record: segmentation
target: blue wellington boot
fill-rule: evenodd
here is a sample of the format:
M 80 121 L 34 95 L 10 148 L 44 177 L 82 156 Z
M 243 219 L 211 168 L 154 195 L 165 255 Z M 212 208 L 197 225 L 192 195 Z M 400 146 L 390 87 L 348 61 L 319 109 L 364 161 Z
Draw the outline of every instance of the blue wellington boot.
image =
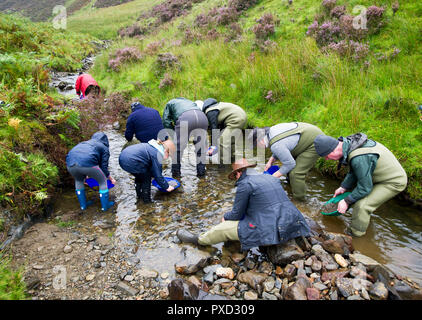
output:
M 86 210 L 88 206 L 92 205 L 93 203 L 93 201 L 87 201 L 85 191 L 85 189 L 77 189 L 76 192 L 77 197 L 80 204 L 81 210 Z
M 111 207 L 115 204 L 114 203 L 113 201 L 109 201 L 109 191 L 108 189 L 106 190 L 99 190 L 100 196 L 101 206 L 102 211 L 106 211 Z

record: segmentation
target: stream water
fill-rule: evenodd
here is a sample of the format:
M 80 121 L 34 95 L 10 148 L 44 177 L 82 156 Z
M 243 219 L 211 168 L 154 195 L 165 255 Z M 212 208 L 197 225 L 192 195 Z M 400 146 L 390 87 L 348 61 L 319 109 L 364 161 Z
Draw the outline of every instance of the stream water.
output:
M 105 131 L 109 139 L 111 154 L 109 164 L 111 174 L 118 182 L 112 190 L 116 203 L 115 212 L 89 214 L 80 221 L 87 229 L 105 224 L 113 225 L 115 246 L 130 260 L 140 268 L 149 268 L 161 272 L 167 272 L 174 276 L 174 264 L 182 259 L 181 246 L 175 236 L 176 229 L 187 228 L 195 232 L 202 232 L 220 221 L 222 214 L 232 208 L 235 192 L 234 183 L 226 177 L 230 171 L 229 167 L 222 168 L 217 165 L 207 165 L 207 176 L 201 179 L 196 177 L 196 167 L 188 161 L 194 158 L 194 149 L 191 143 L 185 152 L 182 164 L 181 187 L 170 194 L 163 193 L 152 187 L 153 204 L 144 204 L 136 199 L 133 176 L 122 170 L 118 163 L 119 154 L 126 143 L 124 136 L 117 131 L 110 129 Z M 366 236 L 352 239 L 355 249 L 383 264 L 395 273 L 422 285 L 422 216 L 420 212 L 410 207 L 403 207 L 394 199 L 381 206 L 372 216 L 371 223 Z M 323 216 L 318 212 L 321 205 L 331 197 L 340 182 L 323 176 L 314 170 L 307 177 L 309 192 L 306 202 L 294 202 L 301 212 L 317 222 L 327 231 L 343 233 L 350 221 L 351 213 L 336 217 Z M 73 190 L 68 190 L 57 202 L 53 211 L 77 210 L 78 204 Z M 171 166 L 166 161 L 163 165 L 163 176 L 171 176 Z M 225 248 L 221 244 L 214 247 L 224 252 Z M 291 197 L 289 184 L 284 183 L 286 190 Z M 91 191 L 89 195 L 95 199 L 99 195 Z M 262 172 L 265 165 L 261 164 L 256 169 Z
M 115 213 L 110 212 L 88 215 L 80 221 L 87 229 L 104 224 L 113 225 L 115 245 L 134 263 L 139 267 L 151 268 L 159 272 L 167 272 L 174 275 L 174 264 L 182 258 L 181 247 L 174 233 L 180 228 L 187 228 L 195 232 L 202 232 L 220 221 L 222 214 L 232 208 L 235 192 L 234 182 L 226 178 L 231 167 L 222 168 L 217 165 L 207 165 L 207 175 L 200 179 L 196 177 L 196 168 L 188 159 L 194 159 L 194 149 L 192 144 L 186 149 L 182 161 L 182 174 L 179 180 L 183 186 L 169 194 L 163 193 L 152 187 L 153 204 L 146 204 L 137 201 L 134 186 L 134 178 L 120 168 L 118 161 L 119 155 L 126 142 L 122 134 L 110 128 L 106 131 L 110 144 L 110 153 L 109 170 L 118 183 L 112 190 L 116 203 Z M 413 207 L 405 206 L 394 199 L 382 205 L 372 216 L 370 226 L 365 236 L 352 239 L 355 249 L 379 262 L 398 275 L 407 277 L 422 286 L 422 213 Z M 308 194 L 306 202 L 294 202 L 301 212 L 316 221 L 326 231 L 343 233 L 350 222 L 351 212 L 338 217 L 328 217 L 320 214 L 319 209 L 324 202 L 331 198 L 334 191 L 340 182 L 313 171 L 307 176 Z M 54 211 L 77 210 L 78 204 L 73 190 L 68 190 L 56 202 Z M 55 81 L 62 81 L 74 85 L 78 74 L 56 75 Z M 163 175 L 171 177 L 170 164 L 165 162 L 163 166 Z M 70 88 L 58 91 L 65 95 L 75 95 L 75 90 Z M 283 184 L 291 199 L 291 191 L 288 184 Z M 214 247 L 224 252 L 225 248 L 221 244 Z M 258 171 L 263 171 L 264 164 L 256 166 Z M 91 197 L 98 197 L 96 193 L 91 192 Z

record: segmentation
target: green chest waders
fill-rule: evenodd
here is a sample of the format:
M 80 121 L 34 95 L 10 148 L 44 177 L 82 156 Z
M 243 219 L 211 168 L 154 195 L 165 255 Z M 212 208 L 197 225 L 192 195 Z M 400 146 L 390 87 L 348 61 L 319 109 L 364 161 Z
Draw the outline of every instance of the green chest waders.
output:
M 291 153 L 296 162 L 296 165 L 294 169 L 288 173 L 293 195 L 294 198 L 298 200 L 304 200 L 306 192 L 306 186 L 305 179 L 306 175 L 314 166 L 319 157 L 315 150 L 314 143 L 315 137 L 324 133 L 317 127 L 307 123 L 297 122 L 298 126 L 295 128 L 282 133 L 269 139 L 270 148 L 275 143 L 286 137 L 296 134 L 300 134 L 300 138 L 298 143 Z

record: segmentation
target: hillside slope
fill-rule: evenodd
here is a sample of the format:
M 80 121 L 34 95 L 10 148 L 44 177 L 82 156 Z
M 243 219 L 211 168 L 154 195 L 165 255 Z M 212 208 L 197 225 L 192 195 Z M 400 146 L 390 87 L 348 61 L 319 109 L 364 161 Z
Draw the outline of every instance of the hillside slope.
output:
M 134 0 L 93 0 L 95 1 L 87 0 L 39 0 L 35 1 L 19 0 L 2 0 L 0 3 L 0 11 L 7 12 L 19 12 L 35 21 L 47 21 L 53 17 L 53 8 L 57 5 L 61 5 L 67 7 L 67 13 L 69 16 L 75 12 L 90 4 L 92 8 L 106 8 L 128 2 Z
M 113 47 L 98 58 L 92 72 L 101 85 L 109 92 L 123 93 L 161 111 L 170 98 L 182 96 L 192 99 L 203 99 L 210 97 L 239 104 L 248 112 L 248 126 L 268 126 L 285 121 L 303 121 L 316 124 L 327 134 L 334 136 L 345 136 L 359 131 L 367 133 L 369 137 L 385 144 L 400 160 L 409 175 L 408 193 L 414 198 L 422 198 L 422 129 L 417 106 L 422 103 L 422 80 L 421 55 L 422 3 L 416 0 L 399 2 L 386 0 L 336 1 L 293 0 L 291 5 L 288 1 L 264 0 L 196 1 L 168 0 L 146 12 L 140 9 L 136 23 L 134 11 L 128 19 L 126 29 L 119 30 L 123 38 L 117 36 L 120 25 L 111 30 L 109 24 L 101 24 L 105 11 L 100 10 L 87 16 L 78 16 L 78 26 L 85 22 L 98 27 L 84 31 L 96 35 L 106 32 L 117 38 Z M 369 12 L 368 31 L 362 32 L 351 29 L 352 19 L 360 13 L 352 11 L 360 4 Z M 334 173 L 336 164 L 322 161 L 318 164 L 321 170 Z M 108 12 L 107 22 L 123 14 L 117 10 Z M 144 1 L 140 0 L 119 7 L 142 5 Z M 173 13 L 172 9 L 184 11 L 181 15 Z M 76 23 L 70 27 L 79 30 Z

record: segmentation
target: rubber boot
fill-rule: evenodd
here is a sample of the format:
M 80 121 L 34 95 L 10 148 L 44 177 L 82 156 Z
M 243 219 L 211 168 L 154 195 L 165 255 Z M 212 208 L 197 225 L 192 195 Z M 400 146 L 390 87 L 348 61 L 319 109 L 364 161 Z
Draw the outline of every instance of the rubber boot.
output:
M 192 233 L 184 229 L 179 229 L 176 234 L 176 235 L 181 242 L 186 243 L 191 243 L 193 244 L 198 245 L 198 240 L 199 236 Z
M 180 176 L 181 174 L 181 164 L 172 164 L 171 170 L 172 174 L 173 177 Z
M 135 187 L 137 199 L 140 199 L 142 195 L 141 186 L 140 184 L 135 182 Z
M 198 163 L 196 166 L 197 172 L 197 176 L 200 177 L 205 176 L 206 172 L 205 168 L 205 164 L 201 163 Z
M 151 194 L 151 182 L 147 180 L 145 182 L 144 180 L 141 186 L 141 193 L 140 197 L 144 203 L 152 203 Z
M 86 210 L 89 205 L 93 204 L 93 201 L 87 201 L 86 196 L 85 189 L 79 189 L 75 191 L 80 205 L 81 210 Z
M 109 201 L 109 191 L 108 189 L 106 190 L 101 190 L 99 191 L 100 195 L 101 209 L 102 211 L 106 211 L 111 207 L 115 204 L 114 203 L 113 201 Z

